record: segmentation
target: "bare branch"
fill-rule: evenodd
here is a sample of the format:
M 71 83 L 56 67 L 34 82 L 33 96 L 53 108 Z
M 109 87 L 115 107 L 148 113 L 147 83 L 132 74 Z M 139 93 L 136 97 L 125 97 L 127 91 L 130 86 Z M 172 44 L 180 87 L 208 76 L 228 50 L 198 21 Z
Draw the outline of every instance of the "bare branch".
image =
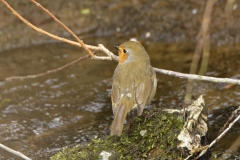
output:
M 93 59 L 97 59 L 108 60 L 112 60 L 112 59 L 116 61 L 118 61 L 118 56 L 115 55 L 106 48 L 101 44 L 97 45 L 99 46 L 99 50 L 105 53 L 105 55 L 106 53 L 108 57 L 102 57 L 94 56 Z
M 226 127 L 227 127 L 234 117 L 234 116 L 238 114 L 240 110 L 240 107 L 233 112 L 232 113 L 228 120 L 220 130 L 219 133 L 220 135 Z
M 167 75 L 176 77 L 180 78 L 184 78 L 193 80 L 197 80 L 213 82 L 218 83 L 227 83 L 236 84 L 240 85 L 240 80 L 233 79 L 227 78 L 217 78 L 213 77 L 203 76 L 192 74 L 187 74 L 171 71 L 162 69 L 154 68 L 155 72 L 158 73 L 166 74 Z
M 72 35 L 81 45 L 91 56 L 92 57 L 94 57 L 94 55 L 89 48 L 85 45 L 83 41 L 78 38 L 67 26 L 60 21 L 51 13 L 46 9 L 34 0 L 30 0 L 39 7 L 45 12 L 49 15 L 58 23 Z
M 21 76 L 17 76 L 9 77 L 4 80 L 9 81 L 16 79 L 21 79 L 19 80 L 34 78 L 41 77 L 49 74 L 54 73 L 58 71 L 62 70 L 72 65 L 74 65 L 79 62 L 84 60 L 90 57 L 90 55 L 85 55 L 87 56 L 81 57 L 78 59 L 72 62 L 68 63 L 65 65 L 61 67 L 51 70 L 49 70 L 46 72 L 34 75 Z
M 208 144 L 208 147 L 199 154 L 195 159 L 198 159 L 199 158 L 206 153 L 209 148 L 210 148 L 222 138 L 232 127 L 240 118 L 240 113 L 237 118 L 231 123 L 229 125 L 225 130 L 226 131 L 223 131 L 214 141 L 213 140 L 209 146 Z M 238 112 L 240 109 L 240 105 L 239 108 L 235 111 L 233 112 Z
M 9 152 L 22 158 L 26 160 L 32 160 L 18 151 L 12 149 L 2 144 L 0 144 L 0 148 L 1 148 Z

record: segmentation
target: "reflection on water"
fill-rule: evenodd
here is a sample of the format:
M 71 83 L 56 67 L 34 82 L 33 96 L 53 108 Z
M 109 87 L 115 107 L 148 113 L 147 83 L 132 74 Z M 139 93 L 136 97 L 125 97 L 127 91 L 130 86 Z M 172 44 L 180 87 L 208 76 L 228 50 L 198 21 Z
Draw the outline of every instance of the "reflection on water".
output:
M 96 136 L 108 134 L 109 123 L 112 114 L 110 100 L 111 75 L 116 65 L 116 62 L 104 62 L 87 60 L 81 64 L 78 64 L 56 73 L 39 78 L 20 81 L 16 80 L 9 82 L 1 82 L 0 95 L 0 107 L 1 111 L 0 118 L 0 139 L 2 143 L 33 158 L 48 157 L 53 153 L 65 146 L 86 142 L 94 136 Z M 0 80 L 10 76 L 21 75 L 35 74 L 59 67 L 78 58 L 80 56 L 84 56 L 85 52 L 79 53 L 79 49 L 73 48 L 68 46 L 54 45 L 49 46 L 42 46 L 32 49 L 20 49 L 7 53 L 1 53 L 1 69 L 5 71 L 0 75 Z M 0 155 L 0 159 L 9 158 L 13 155 L 4 152 Z
M 15 80 L 10 82 L 0 81 L 0 142 L 9 147 L 19 151 L 34 159 L 45 159 L 66 146 L 72 146 L 81 143 L 87 143 L 92 137 L 109 135 L 109 128 L 113 119 L 112 115 L 110 95 L 111 91 L 111 78 L 117 62 L 85 60 L 85 61 L 58 72 L 35 79 L 19 80 Z M 71 46 L 59 45 L 49 45 L 30 48 L 13 50 L 8 52 L 0 53 L 0 79 L 2 80 L 11 76 L 35 74 L 59 67 L 78 58 L 86 54 L 85 52 Z M 210 119 L 210 132 L 211 138 L 216 137 L 216 133 L 225 121 L 233 109 L 228 110 L 227 108 L 234 108 L 238 105 L 239 99 L 240 88 L 237 86 L 230 90 L 220 91 L 217 84 L 206 82 L 195 82 L 195 87 L 194 96 L 197 97 L 202 93 L 209 109 Z M 191 57 L 191 48 L 180 49 L 175 46 L 160 44 L 150 44 L 145 47 L 150 54 L 153 67 L 168 69 L 180 72 L 187 72 L 190 65 L 189 60 Z M 181 108 L 184 96 L 186 80 L 158 74 L 158 86 L 157 93 L 152 103 L 152 107 L 171 108 Z M 0 149 L 0 159 L 18 158 Z M 229 134 L 233 139 L 237 138 L 240 129 L 236 128 Z M 213 62 L 209 69 L 209 73 L 213 73 L 220 72 Z M 112 44 L 106 46 L 113 51 Z M 227 143 L 222 140 L 225 144 L 231 145 L 229 141 Z M 216 110 L 220 114 L 214 114 Z M 227 145 L 221 148 L 227 149 Z M 123 41 L 115 43 L 119 44 Z

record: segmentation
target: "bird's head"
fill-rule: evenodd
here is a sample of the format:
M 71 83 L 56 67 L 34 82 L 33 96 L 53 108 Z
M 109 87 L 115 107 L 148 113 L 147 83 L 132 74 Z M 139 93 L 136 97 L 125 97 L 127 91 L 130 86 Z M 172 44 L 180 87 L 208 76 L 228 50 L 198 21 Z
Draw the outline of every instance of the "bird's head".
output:
M 139 43 L 134 41 L 128 41 L 123 43 L 119 46 L 113 46 L 118 50 L 119 58 L 119 64 L 124 63 L 134 62 L 139 61 L 139 62 L 144 61 L 142 62 L 150 63 L 149 57 L 146 51 L 143 46 Z

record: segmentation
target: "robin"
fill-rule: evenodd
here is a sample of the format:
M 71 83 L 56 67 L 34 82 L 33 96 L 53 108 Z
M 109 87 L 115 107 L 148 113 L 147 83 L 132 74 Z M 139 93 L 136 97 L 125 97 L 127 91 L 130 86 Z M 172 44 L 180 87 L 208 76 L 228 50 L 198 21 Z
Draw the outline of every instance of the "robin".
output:
M 132 41 L 128 41 L 118 46 L 114 46 L 118 50 L 119 58 L 119 62 L 114 72 L 113 78 L 112 91 L 111 100 L 112 98 L 112 107 L 114 118 L 113 122 L 111 126 L 111 135 L 115 135 L 120 136 L 122 132 L 123 128 L 123 124 L 128 112 L 133 109 L 137 107 L 137 114 L 139 117 L 142 113 L 144 108 L 153 98 L 156 92 L 157 83 L 156 74 L 153 68 L 150 64 L 150 59 L 147 52 L 141 44 L 137 42 Z

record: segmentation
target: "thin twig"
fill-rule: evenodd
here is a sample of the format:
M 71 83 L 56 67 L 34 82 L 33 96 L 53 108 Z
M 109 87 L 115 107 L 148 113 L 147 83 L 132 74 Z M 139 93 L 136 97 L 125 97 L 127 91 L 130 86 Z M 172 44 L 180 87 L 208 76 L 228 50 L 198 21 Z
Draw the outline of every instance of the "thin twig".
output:
M 95 55 L 93 59 L 95 59 L 95 58 L 99 60 L 113 60 L 118 61 L 118 56 L 115 55 L 101 44 L 97 45 L 99 46 L 99 51 L 103 52 L 103 53 L 107 54 L 107 57 L 100 57 Z
M 238 109 L 237 109 L 233 112 L 232 113 L 228 120 L 221 129 L 220 128 L 219 134 L 223 132 L 223 131 L 227 126 L 227 124 L 228 126 L 230 122 L 231 122 L 235 115 L 237 115 L 240 110 L 240 105 Z
M 34 78 L 41 77 L 47 75 L 51 73 L 55 73 L 56 72 L 64 69 L 72 65 L 74 65 L 79 62 L 84 60 L 90 57 L 90 55 L 85 55 L 87 56 L 80 57 L 80 58 L 76 60 L 66 64 L 66 65 L 60 67 L 52 70 L 49 70 L 43 73 L 33 75 L 21 76 L 15 76 L 9 77 L 4 80 L 9 81 L 16 79 L 21 79 L 19 80 Z
M 32 160 L 30 158 L 24 155 L 18 151 L 12 149 L 2 144 L 0 144 L 0 148 L 1 148 L 9 152 L 22 158 L 26 160 Z
M 35 0 L 31 0 L 31 2 L 32 2 L 42 9 L 44 11 L 49 15 L 58 23 L 72 35 L 86 51 L 90 54 L 93 59 L 94 55 L 89 48 L 85 45 L 83 41 L 78 38 L 67 26 L 60 21 L 51 13 L 39 3 L 38 4 Z
M 231 123 L 229 125 L 225 130 L 226 131 L 223 131 L 214 141 L 213 140 L 209 146 L 208 144 L 208 147 L 199 154 L 195 159 L 198 159 L 199 158 L 207 152 L 207 150 L 217 143 L 232 127 L 240 118 L 240 113 L 237 118 Z M 240 110 L 240 105 L 239 108 L 236 110 Z M 234 113 L 236 111 L 235 109 Z
M 162 69 L 154 68 L 155 72 L 158 73 L 166 74 L 167 75 L 176 77 L 181 78 L 189 79 L 193 80 L 197 80 L 213 82 L 218 83 L 227 83 L 236 84 L 240 85 L 240 80 L 233 79 L 227 78 L 217 78 L 213 77 L 203 76 L 192 74 L 187 74 L 171 71 Z

